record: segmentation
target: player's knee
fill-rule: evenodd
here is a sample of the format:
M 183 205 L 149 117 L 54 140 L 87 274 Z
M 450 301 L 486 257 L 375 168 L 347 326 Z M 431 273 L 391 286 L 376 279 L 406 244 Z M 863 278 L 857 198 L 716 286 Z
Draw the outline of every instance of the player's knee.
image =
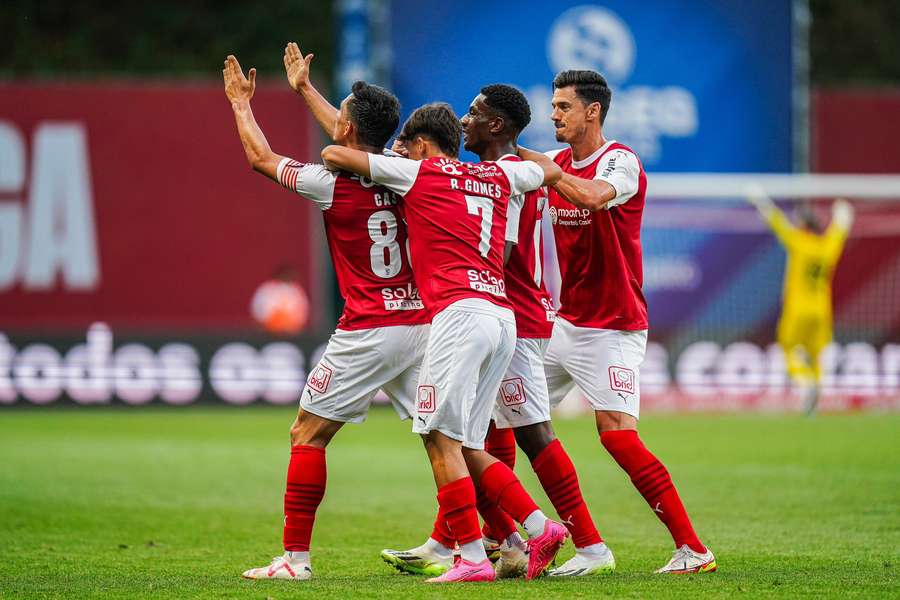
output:
M 516 442 L 520 449 L 525 453 L 529 460 L 533 462 L 542 451 L 556 439 L 551 423 L 548 421 L 544 422 L 517 428 L 514 431 Z
M 595 418 L 597 430 L 600 434 L 606 431 L 631 430 L 637 430 L 637 418 L 632 415 L 626 413 L 614 411 L 595 411 Z
M 293 423 L 290 429 L 291 446 L 304 445 L 325 448 L 342 425 L 342 423 L 321 418 L 306 412 L 301 412 Z

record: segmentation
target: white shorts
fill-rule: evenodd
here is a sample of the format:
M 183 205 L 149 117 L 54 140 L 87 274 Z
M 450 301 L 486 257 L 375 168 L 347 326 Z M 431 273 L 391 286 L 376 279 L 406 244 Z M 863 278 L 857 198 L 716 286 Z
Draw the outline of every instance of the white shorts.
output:
M 573 385 L 577 385 L 589 400 L 594 410 L 621 412 L 638 418 L 640 410 L 639 368 L 644 359 L 647 342 L 647 330 L 627 331 L 578 327 L 558 317 L 554 325 L 551 340 L 545 356 L 544 363 L 551 405 L 556 406 L 565 396 Z
M 466 299 L 450 305 L 434 316 L 419 383 L 413 431 L 421 434 L 436 431 L 461 442 L 466 448 L 483 449 L 500 383 L 508 367 L 515 348 L 516 327 L 512 311 L 497 306 L 485 300 Z
M 330 338 L 324 354 L 319 362 L 311 371 L 301 397 L 301 407 L 312 414 L 335 421 L 357 423 L 364 421 L 373 398 L 379 389 L 383 390 L 402 419 L 410 418 L 415 411 L 414 402 L 421 364 L 426 349 L 430 325 L 392 326 L 350 331 L 338 329 Z
M 550 403 L 543 361 L 550 339 L 526 338 L 517 338 L 512 359 L 500 387 L 493 416 L 497 428 L 520 427 L 550 421 Z

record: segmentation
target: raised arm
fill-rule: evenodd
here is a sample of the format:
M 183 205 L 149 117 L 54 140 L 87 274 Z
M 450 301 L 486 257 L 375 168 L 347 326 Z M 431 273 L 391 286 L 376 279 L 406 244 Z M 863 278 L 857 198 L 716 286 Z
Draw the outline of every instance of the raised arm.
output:
M 329 145 L 322 150 L 321 156 L 326 167 L 332 170 L 341 170 L 351 172 L 369 178 L 371 177 L 369 158 L 369 153 L 363 151 L 336 145 Z
M 310 53 L 304 56 L 295 42 L 289 42 L 285 48 L 284 63 L 288 81 L 292 89 L 303 98 L 316 120 L 328 136 L 333 139 L 334 128 L 339 112 L 312 84 L 309 78 L 309 66 L 315 54 Z
M 278 165 L 284 157 L 274 153 L 271 149 L 265 136 L 255 120 L 250 104 L 255 89 L 256 68 L 249 69 L 249 79 L 245 77 L 237 60 L 233 55 L 229 55 L 224 63 L 223 76 L 226 96 L 231 104 L 240 138 L 248 161 L 253 169 L 276 181 Z
M 748 202 L 754 206 L 772 230 L 781 243 L 786 247 L 790 244 L 794 230 L 795 229 L 783 212 L 774 204 L 761 187 L 754 185 L 748 188 L 745 193 Z

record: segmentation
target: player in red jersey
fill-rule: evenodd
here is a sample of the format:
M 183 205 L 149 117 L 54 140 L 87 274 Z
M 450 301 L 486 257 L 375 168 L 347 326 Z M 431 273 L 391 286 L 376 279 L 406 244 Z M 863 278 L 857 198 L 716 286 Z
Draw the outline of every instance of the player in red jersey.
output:
M 544 364 L 552 401 L 556 404 L 576 384 L 592 404 L 602 445 L 628 474 L 632 482 L 670 532 L 677 547 L 671 560 L 656 572 L 665 573 L 707 572 L 716 570 L 715 556 L 698 539 L 666 467 L 646 448 L 637 433 L 639 410 L 639 367 L 645 355 L 648 324 L 646 302 L 642 293 L 642 268 L 640 230 L 647 180 L 640 161 L 629 147 L 603 137 L 602 126 L 610 104 L 611 92 L 604 78 L 594 71 L 561 71 L 553 81 L 552 117 L 558 141 L 570 144 L 568 148 L 548 153 L 565 173 L 550 191 L 550 209 L 562 277 L 561 304 Z M 570 567 L 578 567 L 577 556 L 557 570 L 563 576 Z M 527 150 L 520 153 L 527 158 L 533 154 Z
M 530 161 L 463 163 L 457 159 L 461 124 L 447 104 L 430 104 L 416 110 L 405 123 L 399 139 L 405 144 L 409 158 L 388 158 L 331 145 L 321 153 L 326 164 L 370 178 L 401 195 L 410 234 L 412 266 L 425 303 L 435 313 L 421 375 L 413 431 L 424 435 L 438 491 L 439 508 L 460 548 L 460 558 L 448 572 L 429 581 L 492 581 L 496 575 L 485 553 L 475 505 L 476 495 L 473 478 L 486 496 L 521 523 L 529 534 L 527 579 L 538 576 L 553 559 L 569 533 L 563 526 L 544 516 L 510 469 L 483 449 L 498 388 L 515 350 L 515 320 L 505 289 L 503 266 L 509 196 L 528 192 L 558 178 L 561 172 L 550 161 L 542 167 Z
M 513 223 L 515 244 L 511 246 L 505 268 L 506 290 L 516 318 L 517 336 L 513 358 L 501 384 L 494 413 L 495 425 L 489 430 L 486 446 L 487 451 L 513 468 L 517 441 L 528 457 L 544 489 L 573 538 L 577 553 L 588 558 L 577 574 L 586 575 L 615 569 L 615 562 L 599 534 L 584 501 L 572 461 L 556 437 L 550 422 L 550 402 L 542 361 L 552 332 L 555 310 L 543 282 L 543 249 L 541 235 L 541 218 L 547 195 L 546 187 L 525 194 L 518 224 Z M 482 161 L 522 160 L 516 155 L 518 134 L 530 123 L 531 111 L 524 94 L 512 86 L 497 84 L 483 87 L 461 120 L 465 149 L 476 153 Z M 521 539 L 513 520 L 479 493 L 478 507 L 486 523 L 484 531 L 486 548 L 498 547 L 500 556 L 495 569 L 499 579 L 521 575 L 528 561 L 521 549 Z M 448 564 L 453 539 L 440 513 L 430 538 L 424 545 L 405 551 L 384 550 L 381 557 L 401 570 L 418 573 L 424 566 Z
M 405 257 L 406 231 L 398 212 L 397 196 L 386 188 L 352 175 L 327 171 L 322 165 L 302 164 L 272 151 L 249 106 L 255 89 L 255 69 L 251 69 L 247 80 L 234 56 L 228 56 L 223 71 L 226 95 L 231 103 L 241 140 L 252 168 L 315 203 L 322 211 L 330 250 L 346 307 L 319 363 L 313 368 L 301 397 L 299 412 L 290 430 L 291 451 L 284 502 L 284 553 L 267 566 L 248 570 L 243 574 L 246 578 L 303 580 L 312 577 L 309 548 L 315 514 L 325 492 L 326 472 L 325 447 L 345 422 L 363 422 L 373 397 L 379 388 L 387 393 L 401 417 L 411 418 L 421 362 L 427 344 L 429 315 L 419 297 L 408 261 Z M 399 103 L 393 95 L 379 87 L 357 82 L 336 115 L 333 138 L 362 152 L 380 152 L 399 123 Z

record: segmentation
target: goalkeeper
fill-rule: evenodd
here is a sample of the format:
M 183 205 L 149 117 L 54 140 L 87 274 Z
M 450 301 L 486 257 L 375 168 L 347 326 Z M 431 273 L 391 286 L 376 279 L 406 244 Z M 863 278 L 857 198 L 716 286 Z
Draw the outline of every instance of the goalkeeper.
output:
M 807 414 L 813 414 L 818 403 L 821 370 L 819 360 L 820 353 L 832 340 L 832 306 L 831 287 L 834 271 L 853 221 L 853 210 L 846 200 L 836 200 L 832 207 L 832 219 L 826 230 L 822 232 L 812 212 L 807 209 L 800 213 L 800 226 L 793 225 L 782 211 L 764 194 L 754 191 L 747 198 L 758 210 L 785 249 L 787 256 L 783 294 L 783 309 L 777 328 L 777 341 L 784 351 L 788 373 L 793 381 L 807 389 L 806 408 Z

